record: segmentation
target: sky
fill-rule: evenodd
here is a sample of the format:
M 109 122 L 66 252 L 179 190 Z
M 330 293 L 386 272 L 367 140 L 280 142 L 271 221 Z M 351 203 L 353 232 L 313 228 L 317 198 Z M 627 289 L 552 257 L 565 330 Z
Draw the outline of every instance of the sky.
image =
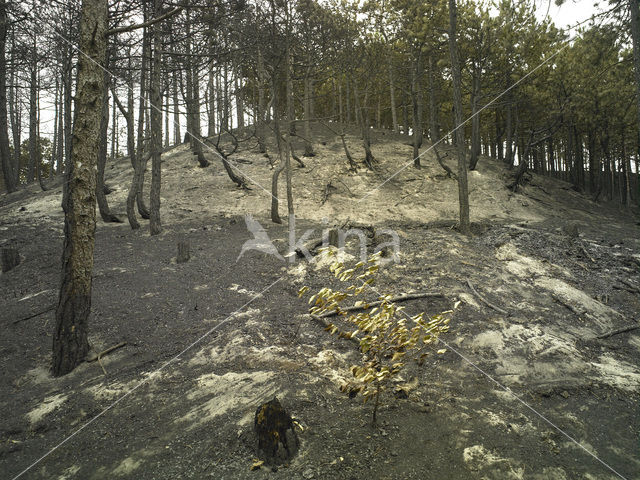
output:
M 554 0 L 536 0 L 537 14 L 539 19 L 543 19 L 547 13 L 557 27 L 565 29 L 574 26 L 574 25 L 587 19 L 598 11 L 593 0 L 565 0 L 564 4 L 560 6 L 556 6 Z

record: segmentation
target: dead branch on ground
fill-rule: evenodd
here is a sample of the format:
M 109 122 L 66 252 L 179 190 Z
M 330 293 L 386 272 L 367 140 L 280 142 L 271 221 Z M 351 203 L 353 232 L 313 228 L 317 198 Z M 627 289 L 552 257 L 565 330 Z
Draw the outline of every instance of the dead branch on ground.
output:
M 468 278 L 466 282 L 470 289 L 476 296 L 480 301 L 492 309 L 504 315 L 508 315 L 510 314 L 506 311 L 496 306 L 489 302 L 483 297 L 479 294 L 471 283 L 469 279 L 468 281 Z

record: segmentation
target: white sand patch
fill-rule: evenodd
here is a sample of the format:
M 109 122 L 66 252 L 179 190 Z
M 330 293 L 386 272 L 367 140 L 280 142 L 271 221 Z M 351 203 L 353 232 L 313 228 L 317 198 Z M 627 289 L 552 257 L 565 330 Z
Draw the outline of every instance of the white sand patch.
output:
M 628 341 L 629 345 L 635 348 L 639 351 L 640 351 L 640 337 L 636 335 L 631 335 Z
M 347 354 L 342 354 L 333 350 L 328 349 L 324 349 L 315 356 L 308 359 L 308 363 L 321 375 L 329 380 L 339 387 L 348 383 L 354 379 L 350 371 L 350 367 L 353 363 L 353 361 L 350 362 Z
M 91 386 L 86 389 L 96 400 L 104 399 L 111 399 L 115 397 L 118 397 L 130 391 L 143 381 L 143 379 L 135 379 L 127 382 L 114 381 L 107 384 L 102 384 Z
M 624 318 L 617 312 L 609 307 L 594 299 L 582 291 L 575 288 L 562 281 L 555 278 L 542 277 L 535 280 L 534 284 L 551 292 L 564 302 L 574 307 L 577 311 L 581 312 L 585 319 L 595 323 L 598 329 L 598 333 L 602 333 L 610 329 Z
M 480 305 L 472 295 L 468 293 L 464 292 L 458 292 L 457 295 L 461 301 L 462 300 L 465 303 L 477 309 L 480 309 L 481 307 Z
M 261 296 L 259 294 L 253 291 L 244 288 L 239 285 L 234 283 L 228 289 L 228 290 L 253 297 Z
M 230 315 L 234 318 L 240 319 L 247 318 L 254 318 L 260 315 L 261 311 L 258 309 L 256 309 L 249 307 L 239 312 Z
M 64 403 L 69 396 L 65 394 L 57 394 L 52 396 L 47 397 L 35 408 L 26 414 L 27 419 L 29 420 L 31 424 L 35 424 Z
M 348 264 L 355 261 L 355 257 L 342 249 L 338 249 L 334 247 L 328 247 L 328 249 L 321 252 L 321 253 L 314 257 L 313 266 L 316 271 L 329 268 L 334 262 L 340 262 L 346 264 Z
M 637 365 L 633 365 L 623 361 L 617 360 L 610 354 L 605 354 L 600 357 L 600 362 L 593 362 L 592 365 L 599 370 L 602 379 L 611 385 L 627 391 L 636 392 L 640 391 L 640 370 Z
M 492 351 L 495 358 L 496 370 L 497 375 L 505 377 L 501 380 L 506 383 L 519 382 L 526 382 L 534 379 L 538 382 L 551 380 L 560 376 L 564 377 L 570 375 L 583 375 L 588 366 L 582 359 L 572 340 L 543 330 L 540 326 L 525 326 L 520 324 L 504 325 L 499 329 L 486 331 L 479 334 L 469 342 L 473 349 L 488 349 Z
M 529 283 L 533 279 L 534 285 L 547 291 L 565 304 L 569 305 L 587 321 L 587 327 L 599 333 L 609 330 L 623 318 L 619 313 L 564 281 L 549 275 L 549 269 L 554 268 L 567 277 L 572 277 L 568 272 L 552 264 L 545 264 L 537 260 L 519 254 L 513 244 L 509 242 L 498 248 L 496 252 L 496 257 L 505 263 L 506 270 Z
M 204 365 L 208 363 L 216 364 L 220 364 L 231 361 L 246 350 L 250 340 L 241 333 L 237 331 L 231 334 L 233 337 L 222 346 L 218 345 L 211 347 L 206 347 L 198 351 L 196 355 L 189 361 L 189 365 Z
M 58 478 L 57 480 L 69 480 L 75 476 L 80 470 L 81 467 L 78 465 L 73 465 L 64 470 L 64 471 Z
M 504 458 L 489 451 L 481 445 L 475 445 L 470 447 L 465 448 L 463 452 L 463 459 L 468 468 L 473 471 L 478 471 L 486 469 L 482 478 L 487 479 L 521 480 L 525 478 L 524 475 L 525 469 L 522 467 L 514 467 L 515 461 L 510 459 Z
M 260 403 L 269 399 L 277 392 L 282 396 L 283 392 L 273 380 L 276 372 L 260 371 L 243 373 L 229 372 L 223 375 L 218 375 L 211 373 L 200 376 L 197 380 L 197 387 L 187 394 L 187 399 L 197 405 L 184 416 L 175 421 L 180 422 L 186 422 L 190 424 L 188 428 L 193 428 L 200 424 L 205 423 L 219 416 L 230 413 L 246 417 L 247 409 L 254 410 Z
M 580 446 L 573 442 L 569 441 L 564 442 L 563 444 L 565 448 L 576 450 L 584 454 L 585 449 L 592 454 L 597 457 L 599 457 L 597 450 L 589 443 L 587 441 L 576 438 Z
M 120 476 L 125 476 L 129 475 L 139 468 L 142 464 L 142 459 L 135 459 L 131 457 L 128 457 L 121 462 L 112 472 L 113 475 Z
M 42 384 L 49 383 L 53 383 L 54 379 L 49 369 L 41 366 L 30 370 L 24 375 L 15 382 L 16 386 L 20 386 L 26 383 L 32 383 L 37 385 Z
M 306 277 L 307 273 L 307 263 L 298 262 L 296 266 L 291 268 L 287 270 L 287 273 L 293 277 L 292 282 L 302 283 Z

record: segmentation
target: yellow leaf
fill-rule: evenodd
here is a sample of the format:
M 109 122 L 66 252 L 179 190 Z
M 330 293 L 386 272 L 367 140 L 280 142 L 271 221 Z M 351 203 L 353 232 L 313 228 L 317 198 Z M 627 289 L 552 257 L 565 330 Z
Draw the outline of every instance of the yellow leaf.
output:
M 437 351 L 437 354 L 443 354 L 448 350 L 444 349 L 441 349 Z

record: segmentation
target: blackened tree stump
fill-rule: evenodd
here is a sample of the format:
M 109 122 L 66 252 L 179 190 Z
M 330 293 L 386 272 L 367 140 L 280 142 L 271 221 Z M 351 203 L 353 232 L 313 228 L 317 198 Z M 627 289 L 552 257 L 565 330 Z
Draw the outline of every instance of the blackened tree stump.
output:
M 183 242 L 178 242 L 178 253 L 176 261 L 178 264 L 182 263 L 186 263 L 190 258 L 190 251 L 189 242 L 185 241 Z
M 294 430 L 293 420 L 280 403 L 276 397 L 274 399 L 259 406 L 255 415 L 254 424 L 258 440 L 258 448 L 257 455 L 269 465 L 279 465 L 289 463 L 298 451 L 299 443 L 297 436 Z
M 20 262 L 20 257 L 18 249 L 14 248 L 10 248 L 2 248 L 1 253 L 1 264 L 2 272 L 4 273 L 9 271 L 16 267 Z

